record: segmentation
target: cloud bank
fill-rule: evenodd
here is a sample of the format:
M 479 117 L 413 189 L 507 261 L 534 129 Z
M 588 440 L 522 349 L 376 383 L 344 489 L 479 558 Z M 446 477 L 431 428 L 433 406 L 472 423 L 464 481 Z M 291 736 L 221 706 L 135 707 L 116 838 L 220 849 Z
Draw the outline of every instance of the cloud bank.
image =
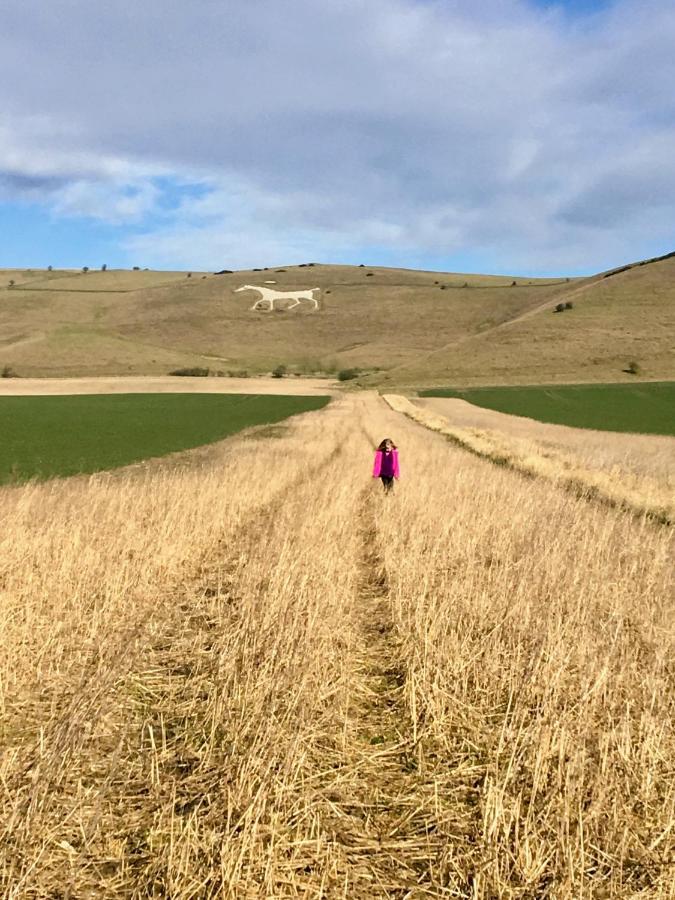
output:
M 424 0 L 285 0 L 194 1 L 190 4 L 113 0 L 103 5 L 74 0 L 49 5 L 37 0 L 7 0 L 0 43 L 0 195 L 8 201 L 43 204 L 52 216 L 102 220 L 119 226 L 120 240 L 149 266 L 231 267 L 306 260 L 359 261 L 358 255 L 413 264 L 471 259 L 486 271 L 589 271 L 675 247 L 675 8 L 670 0 L 621 0 L 593 15 L 579 16 L 517 0 Z

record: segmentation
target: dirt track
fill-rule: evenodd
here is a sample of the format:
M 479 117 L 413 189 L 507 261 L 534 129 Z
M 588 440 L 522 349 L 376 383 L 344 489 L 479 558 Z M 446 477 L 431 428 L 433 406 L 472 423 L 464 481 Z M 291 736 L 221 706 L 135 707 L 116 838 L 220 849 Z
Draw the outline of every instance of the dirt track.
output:
M 144 393 L 212 393 L 269 394 L 304 396 L 333 394 L 336 389 L 336 383 L 330 379 L 286 378 L 228 378 L 152 376 L 101 377 L 48 379 L 14 378 L 0 380 L 0 396 Z

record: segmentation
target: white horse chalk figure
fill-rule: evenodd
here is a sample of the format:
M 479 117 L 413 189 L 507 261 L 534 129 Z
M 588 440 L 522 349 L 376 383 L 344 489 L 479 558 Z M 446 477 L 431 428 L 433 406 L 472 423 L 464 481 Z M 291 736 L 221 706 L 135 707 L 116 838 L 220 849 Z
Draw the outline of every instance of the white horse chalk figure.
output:
M 300 305 L 301 301 L 306 300 L 313 304 L 313 309 L 318 310 L 319 308 L 318 300 L 313 296 L 315 292 L 320 290 L 320 288 L 309 289 L 301 291 L 289 291 L 285 292 L 265 287 L 250 285 L 245 285 L 235 290 L 235 292 L 239 292 L 247 290 L 252 290 L 258 292 L 262 296 L 249 308 L 252 310 L 274 310 L 274 305 L 275 301 L 281 301 L 285 304 L 283 308 L 288 311 Z

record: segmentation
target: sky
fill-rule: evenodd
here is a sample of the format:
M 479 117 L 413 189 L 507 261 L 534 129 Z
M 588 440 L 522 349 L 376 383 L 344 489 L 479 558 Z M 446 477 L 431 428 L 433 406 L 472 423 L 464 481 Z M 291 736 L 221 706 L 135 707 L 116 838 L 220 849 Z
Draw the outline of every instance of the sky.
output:
M 0 267 L 132 267 L 218 270 L 313 262 L 404 266 L 449 271 L 539 275 L 584 274 L 675 250 L 675 9 L 673 0 L 234 0 L 109 0 L 103 5 L 84 0 L 0 0 Z

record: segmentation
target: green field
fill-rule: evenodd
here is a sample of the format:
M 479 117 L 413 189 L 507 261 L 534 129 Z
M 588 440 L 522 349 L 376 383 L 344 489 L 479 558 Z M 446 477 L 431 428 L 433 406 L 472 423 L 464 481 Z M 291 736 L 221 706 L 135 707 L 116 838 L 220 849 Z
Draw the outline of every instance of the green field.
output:
M 219 440 L 250 426 L 277 422 L 293 414 L 319 409 L 329 401 L 329 397 L 302 397 L 254 395 L 165 394 L 126 394 L 46 397 L 0 397 L 0 483 L 40 479 L 111 469 L 141 460 L 191 448 Z
M 611 431 L 675 435 L 675 382 L 654 382 L 635 384 L 594 384 L 554 386 L 502 387 L 471 389 L 439 389 L 419 391 L 421 397 L 444 397 L 461 398 L 475 405 L 544 422 Z

